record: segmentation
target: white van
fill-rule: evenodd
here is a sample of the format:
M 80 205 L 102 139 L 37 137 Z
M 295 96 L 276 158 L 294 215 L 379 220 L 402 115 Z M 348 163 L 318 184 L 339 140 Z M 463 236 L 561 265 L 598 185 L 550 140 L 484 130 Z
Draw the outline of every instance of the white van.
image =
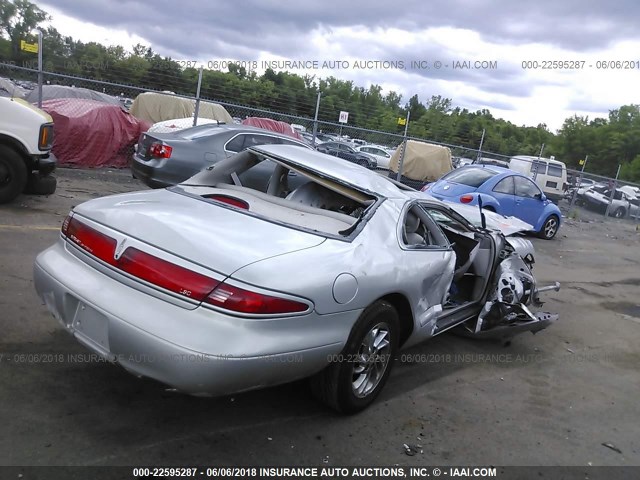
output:
M 544 193 L 546 197 L 556 203 L 564 197 L 564 191 L 567 180 L 566 164 L 553 158 L 540 158 L 533 156 L 519 155 L 511 158 L 509 164 L 510 169 L 521 173 L 532 178 Z

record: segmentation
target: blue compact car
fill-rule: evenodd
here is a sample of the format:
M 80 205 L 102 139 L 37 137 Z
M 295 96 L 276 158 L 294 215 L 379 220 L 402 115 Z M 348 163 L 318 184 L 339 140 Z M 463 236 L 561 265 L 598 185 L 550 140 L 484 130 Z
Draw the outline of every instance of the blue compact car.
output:
M 536 184 L 528 177 L 509 169 L 491 165 L 469 165 L 452 171 L 437 181 L 426 186 L 422 190 L 434 197 L 441 200 L 472 205 L 477 205 L 480 196 L 483 208 L 507 216 L 514 216 L 533 226 L 533 231 L 543 239 L 553 239 L 560 228 L 562 215 L 559 208 L 549 200 Z

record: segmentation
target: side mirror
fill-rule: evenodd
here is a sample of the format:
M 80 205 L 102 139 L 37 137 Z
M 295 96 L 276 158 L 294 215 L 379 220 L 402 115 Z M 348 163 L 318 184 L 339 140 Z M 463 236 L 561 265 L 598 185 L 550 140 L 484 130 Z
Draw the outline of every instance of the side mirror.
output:
M 546 195 L 543 193 L 541 192 L 536 195 L 536 197 L 541 201 L 546 201 L 547 199 Z

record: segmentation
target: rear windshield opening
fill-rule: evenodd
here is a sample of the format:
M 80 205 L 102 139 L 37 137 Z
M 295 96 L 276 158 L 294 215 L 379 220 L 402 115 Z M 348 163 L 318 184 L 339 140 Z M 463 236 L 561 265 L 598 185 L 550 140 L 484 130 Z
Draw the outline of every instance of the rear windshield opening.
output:
M 457 183 L 477 188 L 479 187 L 485 182 L 497 174 L 497 172 L 487 168 L 482 168 L 473 167 L 469 168 L 463 168 L 452 172 L 444 177 L 442 178 L 449 182 Z
M 200 173 L 181 185 L 185 191 L 230 208 L 298 228 L 329 235 L 346 237 L 352 234 L 370 207 L 376 203 L 377 197 L 297 165 L 290 164 L 283 160 L 271 158 L 248 151 L 244 151 L 218 163 L 212 168 Z

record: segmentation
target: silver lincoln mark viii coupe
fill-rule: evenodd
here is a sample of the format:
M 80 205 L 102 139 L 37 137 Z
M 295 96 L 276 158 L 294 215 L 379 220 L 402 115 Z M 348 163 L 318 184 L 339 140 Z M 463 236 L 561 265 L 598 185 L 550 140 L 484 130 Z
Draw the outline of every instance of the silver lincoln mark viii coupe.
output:
M 531 312 L 540 291 L 559 287 L 538 288 L 531 271 L 534 260 L 531 242 L 470 223 L 447 204 L 407 188 L 362 167 L 322 153 L 285 145 L 256 146 L 219 162 L 181 184 L 166 189 L 122 194 L 92 200 L 75 207 L 65 220 L 58 242 L 37 256 L 34 272 L 36 290 L 54 317 L 86 347 L 135 374 L 156 379 L 180 391 L 196 395 L 225 395 L 310 377 L 313 393 L 341 412 L 355 412 L 369 405 L 384 386 L 398 348 L 406 348 L 455 327 L 466 336 L 509 338 L 520 332 L 542 330 L 558 317 L 553 314 Z

